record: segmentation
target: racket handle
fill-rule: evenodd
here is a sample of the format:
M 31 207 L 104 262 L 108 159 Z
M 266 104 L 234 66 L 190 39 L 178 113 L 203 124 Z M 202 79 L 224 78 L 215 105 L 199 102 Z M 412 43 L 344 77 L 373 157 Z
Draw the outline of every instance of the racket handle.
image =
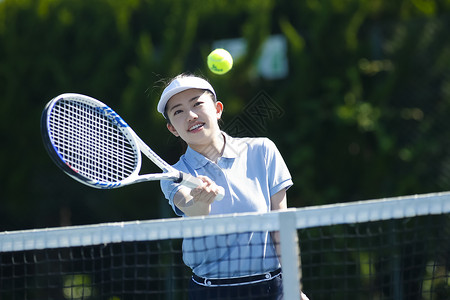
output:
M 198 186 L 203 184 L 203 181 L 198 178 L 191 175 L 187 173 L 180 172 L 181 181 L 180 179 L 179 183 L 181 184 L 192 189 L 198 187 Z M 215 199 L 215 201 L 220 201 L 224 198 L 225 192 L 224 188 L 220 186 L 218 186 L 219 191 Z
M 225 194 L 225 191 L 223 187 L 218 185 L 218 189 L 219 191 L 217 195 L 216 196 L 215 201 L 220 201 L 224 198 Z

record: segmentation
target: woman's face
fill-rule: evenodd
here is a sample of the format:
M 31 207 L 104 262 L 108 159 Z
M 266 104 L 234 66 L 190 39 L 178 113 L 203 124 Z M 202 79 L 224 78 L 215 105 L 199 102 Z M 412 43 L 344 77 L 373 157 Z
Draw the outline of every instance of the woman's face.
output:
M 170 121 L 167 125 L 168 129 L 176 136 L 180 137 L 190 146 L 198 146 L 210 144 L 220 131 L 218 123 L 223 110 L 223 105 L 220 101 L 214 102 L 211 94 L 203 90 L 197 89 L 188 89 L 173 96 L 168 102 L 166 106 L 166 114 Z

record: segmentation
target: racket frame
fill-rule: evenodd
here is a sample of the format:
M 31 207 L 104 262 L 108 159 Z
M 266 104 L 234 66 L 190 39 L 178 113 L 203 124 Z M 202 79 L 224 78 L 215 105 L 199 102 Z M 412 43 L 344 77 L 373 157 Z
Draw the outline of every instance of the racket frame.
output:
M 56 165 L 72 178 L 84 184 L 94 188 L 103 189 L 113 189 L 140 182 L 162 180 L 170 180 L 183 185 L 191 189 L 203 184 L 201 180 L 189 174 L 179 171 L 171 166 L 161 158 L 147 145 L 143 142 L 131 128 L 118 114 L 105 104 L 91 97 L 74 93 L 65 93 L 54 98 L 47 103 L 41 117 L 41 132 L 45 148 Z M 71 99 L 97 108 L 123 132 L 135 149 L 136 155 L 135 170 L 127 177 L 120 181 L 114 182 L 100 181 L 89 178 L 81 174 L 72 168 L 65 160 L 58 150 L 49 131 L 50 125 L 50 117 L 53 109 L 58 101 Z M 142 161 L 141 152 L 145 154 L 149 159 L 161 169 L 163 173 L 139 175 Z M 218 198 L 222 198 L 224 193 L 221 187 L 221 192 Z

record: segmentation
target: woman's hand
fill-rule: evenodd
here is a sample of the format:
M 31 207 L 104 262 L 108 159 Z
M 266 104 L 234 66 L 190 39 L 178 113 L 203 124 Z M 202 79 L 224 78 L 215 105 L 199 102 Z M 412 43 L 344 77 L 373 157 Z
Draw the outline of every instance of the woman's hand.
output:
M 219 189 L 217 185 L 209 178 L 205 176 L 197 176 L 197 178 L 201 179 L 203 183 L 203 185 L 199 186 L 198 187 L 191 190 L 190 194 L 193 198 L 194 204 L 204 205 L 208 205 L 212 204 L 219 193 Z
M 187 188 L 183 187 L 178 191 L 174 197 L 174 202 L 176 206 L 188 216 L 196 216 L 209 215 L 211 209 L 211 205 L 214 201 L 219 193 L 219 187 L 209 178 L 205 176 L 198 176 L 198 178 L 204 183 L 191 190 Z

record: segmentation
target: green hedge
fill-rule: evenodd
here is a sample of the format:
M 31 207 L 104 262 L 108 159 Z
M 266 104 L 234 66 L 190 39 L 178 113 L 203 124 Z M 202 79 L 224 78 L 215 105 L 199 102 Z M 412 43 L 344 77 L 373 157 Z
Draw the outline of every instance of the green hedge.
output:
M 125 1 L 103 0 L 88 1 L 72 0 L 5 0 L 0 2 L 0 131 L 2 141 L 0 160 L 1 174 L 0 230 L 166 217 L 173 215 L 155 182 L 111 191 L 96 191 L 80 185 L 61 173 L 49 159 L 42 145 L 39 129 L 40 114 L 46 102 L 62 92 L 76 92 L 89 95 L 106 102 L 125 118 L 143 139 L 168 161 L 175 162 L 179 154 L 176 141 L 165 129 L 164 121 L 155 108 L 161 88 L 161 80 L 184 71 L 207 76 L 216 87 L 219 97 L 225 104 L 225 127 L 240 117 L 252 118 L 251 104 L 263 97 L 269 101 L 260 123 L 249 128 L 254 134 L 267 136 L 276 142 L 285 158 L 296 183 L 288 194 L 289 206 L 303 206 L 447 190 L 450 186 L 450 128 L 447 118 L 450 112 L 450 42 L 448 38 L 450 1 L 331 0 L 325 1 L 265 1 L 177 0 L 167 1 L 135 0 Z M 266 37 L 281 33 L 288 41 L 289 74 L 285 79 L 267 80 L 255 74 L 255 60 Z M 248 52 L 236 62 L 233 71 L 223 76 L 214 75 L 207 70 L 205 59 L 215 40 L 244 37 L 248 45 Z

